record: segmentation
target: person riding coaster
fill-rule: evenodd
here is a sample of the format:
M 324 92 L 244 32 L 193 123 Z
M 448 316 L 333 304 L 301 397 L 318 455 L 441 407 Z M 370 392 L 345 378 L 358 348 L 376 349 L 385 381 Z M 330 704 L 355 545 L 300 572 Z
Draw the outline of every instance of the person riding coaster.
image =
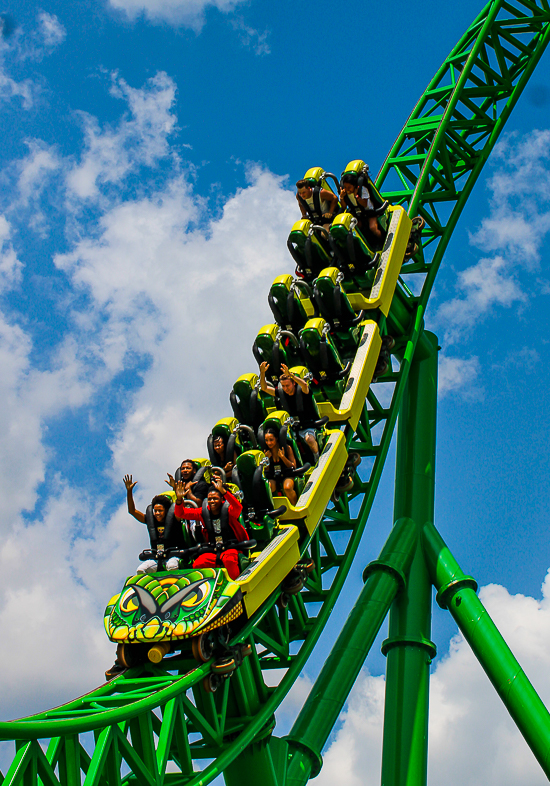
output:
M 272 495 L 282 489 L 290 503 L 295 506 L 298 498 L 292 471 L 296 469 L 296 458 L 292 447 L 288 444 L 281 446 L 279 440 L 279 431 L 271 425 L 263 433 L 263 440 L 265 444 L 265 455 L 269 462 L 264 475 L 268 479 Z
M 211 548 L 198 556 L 193 563 L 193 568 L 201 568 L 223 566 L 227 571 L 231 579 L 236 579 L 240 575 L 239 554 L 244 552 L 234 546 L 240 543 L 251 543 L 247 532 L 240 522 L 239 517 L 242 512 L 242 504 L 222 483 L 219 477 L 214 479 L 207 498 L 200 509 L 185 508 L 183 504 L 185 488 L 182 481 L 177 482 L 175 489 L 176 494 L 175 517 L 186 522 L 191 540 L 197 544 L 206 544 Z
M 356 160 L 349 163 L 342 173 L 340 184 L 340 200 L 343 207 L 357 219 L 359 229 L 366 234 L 371 234 L 375 244 L 381 245 L 387 231 L 387 209 L 390 203 L 383 198 L 370 177 L 368 164 L 361 160 Z M 405 255 L 405 260 L 416 254 L 420 246 L 421 234 L 426 222 L 422 216 L 417 216 L 412 219 L 412 228 Z
M 340 183 L 340 200 L 343 207 L 357 219 L 359 228 L 362 232 L 371 236 L 375 244 L 380 248 L 383 243 L 387 229 L 384 218 L 389 202 L 383 198 L 370 178 L 368 165 L 363 160 L 355 160 L 350 162 L 342 173 Z
M 269 365 L 264 361 L 260 366 L 260 385 L 262 390 L 275 398 L 277 410 L 283 410 L 298 421 L 298 434 L 313 454 L 314 462 L 319 460 L 319 448 L 315 429 L 319 416 L 308 382 L 290 371 L 286 365 L 282 364 L 282 373 L 276 388 L 265 381 Z
M 141 553 L 146 556 L 140 556 L 141 562 L 137 569 L 137 574 L 148 573 L 153 573 L 164 568 L 170 571 L 179 569 L 179 558 L 170 552 L 178 551 L 186 548 L 189 544 L 184 532 L 175 517 L 175 508 L 170 498 L 163 494 L 154 497 L 145 514 L 136 509 L 133 497 L 133 490 L 138 481 L 133 481 L 132 475 L 125 475 L 123 479 L 127 492 L 127 500 L 128 512 L 138 521 L 147 525 L 151 550 Z
M 205 481 L 204 477 L 208 467 L 204 465 L 206 459 L 197 460 L 189 459 L 184 459 L 176 470 L 173 477 L 170 473 L 167 473 L 169 479 L 164 481 L 174 490 L 175 484 L 178 480 L 182 480 L 185 484 L 185 492 L 184 496 L 186 500 L 200 506 L 207 495 L 209 484 Z
M 210 461 L 213 466 L 223 468 L 227 477 L 230 477 L 235 464 L 236 459 L 241 450 L 239 435 L 236 428 L 239 424 L 235 418 L 224 418 L 216 423 L 207 439 L 207 449 Z
M 330 176 L 338 186 L 336 176 L 325 172 L 320 168 L 314 168 L 307 171 L 303 179 L 296 182 L 297 192 L 296 196 L 303 218 L 307 218 L 315 224 L 328 227 L 338 211 L 338 196 L 329 188 L 326 178 Z

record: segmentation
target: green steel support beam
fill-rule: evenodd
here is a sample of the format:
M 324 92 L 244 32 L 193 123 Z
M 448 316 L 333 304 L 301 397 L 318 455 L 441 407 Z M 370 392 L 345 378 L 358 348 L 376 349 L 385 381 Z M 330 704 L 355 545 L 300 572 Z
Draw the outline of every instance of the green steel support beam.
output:
M 365 585 L 315 683 L 287 739 L 290 757 L 286 779 L 287 786 L 301 786 L 318 774 L 322 766 L 321 751 L 333 728 L 370 649 L 394 599 L 400 590 L 404 589 L 406 577 L 417 542 L 416 528 L 409 519 L 402 519 L 396 523 L 378 559 L 370 564 L 364 572 Z
M 406 591 L 397 596 L 391 609 L 388 639 L 382 644 L 382 650 L 387 656 L 386 689 L 382 767 L 382 786 L 421 786 L 426 783 L 429 685 L 430 664 L 436 649 L 430 639 L 432 587 L 421 544 L 421 534 L 424 523 L 433 521 L 434 509 L 437 394 L 437 337 L 426 332 L 425 352 L 417 351 L 413 360 L 399 418 L 394 513 L 396 521 L 406 517 L 414 522 L 416 537 L 416 548 L 409 574 Z
M 550 715 L 476 594 L 477 583 L 470 577 L 465 575 L 432 523 L 425 524 L 423 535 L 424 550 L 432 581 L 438 591 L 437 600 L 440 606 L 448 609 L 493 685 L 546 775 L 550 780 Z

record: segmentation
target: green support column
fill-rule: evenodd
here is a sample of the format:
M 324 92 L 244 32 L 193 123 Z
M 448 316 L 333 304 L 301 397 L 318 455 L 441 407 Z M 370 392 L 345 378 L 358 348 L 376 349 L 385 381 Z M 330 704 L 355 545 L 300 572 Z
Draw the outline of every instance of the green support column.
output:
M 286 770 L 287 746 L 285 741 L 275 737 L 271 737 L 250 745 L 224 770 L 224 779 L 227 786 L 283 786 Z
M 437 398 L 437 337 L 425 332 L 425 340 L 419 343 L 412 364 L 399 418 L 394 513 L 395 521 L 405 517 L 413 520 L 416 529 L 417 545 L 410 571 L 406 590 L 397 597 L 390 612 L 389 635 L 381 650 L 387 655 L 386 688 L 382 766 L 382 786 L 422 786 L 426 783 L 429 685 L 430 663 L 435 654 L 435 647 L 431 641 L 431 607 L 432 587 L 421 545 L 421 533 L 425 522 L 433 522 L 434 511 L 435 457 Z
M 286 777 L 286 786 L 304 786 L 310 777 L 316 777 L 322 766 L 321 752 L 334 726 L 392 603 L 398 592 L 404 590 L 407 574 L 416 546 L 417 536 L 414 523 L 407 519 L 396 522 L 378 559 L 368 565 L 364 572 L 365 585 L 326 661 L 298 717 L 287 738 L 290 756 L 290 760 Z

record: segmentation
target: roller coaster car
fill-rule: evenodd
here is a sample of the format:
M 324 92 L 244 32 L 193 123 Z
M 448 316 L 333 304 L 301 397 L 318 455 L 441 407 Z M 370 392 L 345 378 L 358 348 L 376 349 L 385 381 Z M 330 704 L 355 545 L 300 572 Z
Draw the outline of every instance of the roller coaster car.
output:
M 224 568 L 208 568 L 167 571 L 132 576 L 127 579 L 120 593 L 111 598 L 104 613 L 104 626 L 109 639 L 118 645 L 117 658 L 122 667 L 126 668 L 148 661 L 159 663 L 168 652 L 187 648 L 190 642 L 194 657 L 200 661 L 208 661 L 216 648 L 227 651 L 231 649 L 227 644 L 230 633 L 238 629 L 250 616 L 282 583 L 300 560 L 298 529 L 293 525 L 279 526 L 267 548 L 253 553 L 246 567 L 237 579 L 232 582 Z M 205 546 L 169 554 L 189 557 Z M 238 548 L 256 548 L 256 541 L 248 541 L 234 545 Z
M 287 241 L 287 246 L 296 264 L 297 274 L 308 282 L 313 280 L 323 268 L 332 263 L 332 253 L 329 242 L 329 235 L 323 226 L 314 225 L 308 218 L 297 221 L 293 226 Z
M 248 425 L 255 433 L 267 414 L 265 395 L 261 391 L 259 387 L 259 378 L 257 374 L 253 373 L 248 373 L 240 376 L 234 384 L 233 389 L 230 394 L 230 402 L 235 417 L 240 425 Z
M 344 469 L 348 456 L 343 432 L 339 430 L 325 431 L 324 447 L 321 452 L 319 460 L 306 479 L 306 483 L 294 507 L 285 496 L 274 496 L 274 504 L 286 506 L 286 512 L 279 517 L 283 521 L 294 521 L 310 535 L 314 533 L 323 515 L 332 493 Z
M 340 398 L 333 396 L 327 401 L 318 401 L 317 405 L 320 415 L 328 417 L 330 422 L 337 424 L 350 423 L 352 430 L 356 428 L 362 411 L 369 386 L 374 376 L 381 356 L 382 342 L 378 324 L 373 320 L 364 320 L 359 324 L 360 338 L 345 387 Z
M 313 290 L 314 300 L 321 315 L 330 325 L 332 338 L 336 338 L 338 346 L 344 353 L 353 352 L 359 341 L 361 330 L 358 324 L 363 320 L 364 314 L 361 310 L 357 315 L 348 298 L 342 285 L 344 276 L 336 267 L 324 269 L 319 277 L 314 281 Z
M 330 228 L 329 242 L 334 256 L 334 260 L 340 270 L 344 275 L 350 286 L 361 289 L 370 289 L 373 283 L 377 266 L 379 262 L 379 254 L 372 249 L 363 235 L 357 227 L 357 220 L 349 213 L 340 213 L 334 220 Z
M 405 210 L 399 206 L 389 206 L 388 213 L 390 222 L 384 244 L 380 254 L 372 285 L 367 292 L 352 291 L 353 287 L 344 280 L 343 284 L 353 309 L 357 312 L 361 310 L 370 311 L 379 310 L 384 316 L 388 316 L 396 285 L 409 241 L 412 223 Z
M 276 324 L 269 324 L 262 327 L 257 335 L 252 348 L 253 354 L 259 366 L 264 361 L 270 365 L 266 377 L 276 384 L 282 372 L 281 364 L 291 366 L 301 358 L 298 338 L 291 331 L 283 330 Z
M 308 319 L 317 316 L 311 289 L 305 281 L 298 279 L 293 279 L 291 275 L 286 274 L 276 277 L 271 286 L 268 297 L 268 302 L 274 317 L 276 321 L 281 328 L 295 333 L 304 326 Z
M 337 349 L 330 335 L 330 324 L 321 318 L 315 318 L 308 321 L 300 333 L 300 347 L 303 359 L 316 379 L 322 386 L 329 397 L 341 395 L 344 385 L 344 380 L 350 371 L 351 363 L 344 366 Z

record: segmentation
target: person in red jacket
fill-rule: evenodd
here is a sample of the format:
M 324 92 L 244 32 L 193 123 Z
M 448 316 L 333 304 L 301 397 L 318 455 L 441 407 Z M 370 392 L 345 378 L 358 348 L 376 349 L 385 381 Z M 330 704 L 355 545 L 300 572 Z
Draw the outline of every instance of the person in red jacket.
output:
M 243 507 L 234 495 L 222 485 L 221 478 L 216 478 L 209 490 L 207 499 L 203 501 L 202 508 L 188 508 L 183 506 L 185 488 L 181 481 L 175 484 L 176 499 L 175 516 L 179 519 L 192 523 L 188 525 L 189 533 L 195 542 L 222 546 L 229 541 L 246 541 L 250 537 L 238 519 Z M 236 579 L 240 573 L 237 549 L 230 547 L 217 552 L 201 554 L 193 563 L 193 568 L 215 567 L 221 564 L 226 568 L 231 579 Z

